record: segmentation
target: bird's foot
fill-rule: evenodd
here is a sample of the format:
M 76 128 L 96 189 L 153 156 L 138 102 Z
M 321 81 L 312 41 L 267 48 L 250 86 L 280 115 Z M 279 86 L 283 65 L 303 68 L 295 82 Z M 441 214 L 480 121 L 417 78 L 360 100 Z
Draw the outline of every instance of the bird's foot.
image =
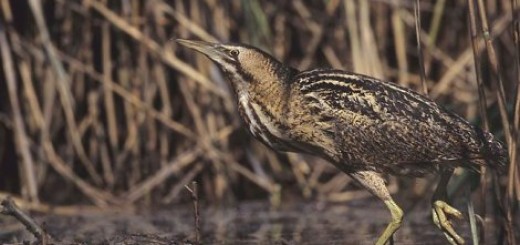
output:
M 453 216 L 458 219 L 462 219 L 463 217 L 462 213 L 442 200 L 437 200 L 433 202 L 432 213 L 433 221 L 437 227 L 442 230 L 444 234 L 448 240 L 452 245 L 460 245 L 465 243 L 464 239 L 456 233 L 452 226 L 451 222 L 448 219 L 448 215 Z

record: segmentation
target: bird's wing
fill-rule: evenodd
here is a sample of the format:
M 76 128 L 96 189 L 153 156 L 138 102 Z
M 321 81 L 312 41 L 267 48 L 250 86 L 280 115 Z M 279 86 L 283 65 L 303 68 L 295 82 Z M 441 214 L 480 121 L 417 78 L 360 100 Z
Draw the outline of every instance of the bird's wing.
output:
M 296 79 L 300 90 L 309 103 L 311 109 L 321 117 L 320 123 L 323 128 L 336 137 L 335 141 L 341 149 L 345 159 L 362 164 L 387 164 L 400 165 L 424 163 L 441 163 L 459 160 L 470 160 L 479 157 L 482 141 L 478 137 L 478 130 L 460 117 L 446 110 L 427 98 L 419 94 L 391 83 L 385 82 L 366 76 L 334 70 L 315 70 L 300 74 Z

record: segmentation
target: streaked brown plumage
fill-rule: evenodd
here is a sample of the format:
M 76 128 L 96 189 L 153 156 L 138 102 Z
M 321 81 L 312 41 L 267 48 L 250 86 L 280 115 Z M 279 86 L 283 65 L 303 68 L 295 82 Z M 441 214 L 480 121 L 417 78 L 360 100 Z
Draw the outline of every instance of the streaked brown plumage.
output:
M 462 118 L 440 106 L 426 97 L 397 85 L 366 76 L 338 70 L 320 69 L 301 72 L 284 65 L 266 53 L 253 47 L 242 45 L 210 43 L 198 41 L 177 40 L 183 45 L 205 54 L 217 64 L 226 75 L 238 99 L 239 112 L 253 136 L 274 150 L 300 152 L 319 156 L 327 160 L 355 179 L 376 196 L 383 200 L 391 212 L 393 219 L 376 243 L 385 244 L 399 227 L 402 219 L 402 211 L 390 197 L 381 174 L 413 175 L 419 176 L 440 170 L 447 173 L 441 179 L 447 182 L 453 168 L 460 166 L 475 169 L 485 163 L 494 168 L 505 165 L 506 160 L 504 148 L 492 135 L 472 125 Z M 434 222 L 443 230 L 451 244 L 463 244 L 463 239 L 457 235 L 446 218 L 446 214 L 461 217 L 460 213 L 445 202 L 445 183 L 441 183 L 433 202 Z

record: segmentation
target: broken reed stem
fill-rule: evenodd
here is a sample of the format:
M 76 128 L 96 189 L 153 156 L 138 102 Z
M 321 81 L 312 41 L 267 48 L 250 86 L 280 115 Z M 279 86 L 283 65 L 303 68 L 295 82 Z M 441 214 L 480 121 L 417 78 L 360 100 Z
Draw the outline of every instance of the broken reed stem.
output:
M 4 209 L 0 209 L 0 213 L 6 215 L 12 216 L 24 225 L 28 231 L 34 235 L 42 245 L 47 244 L 48 240 L 48 236 L 42 228 L 28 215 L 19 209 L 13 200 L 9 196 L 3 200 L 0 203 L 0 204 Z
M 161 168 L 152 175 L 142 181 L 135 184 L 134 188 L 124 195 L 126 202 L 134 202 L 139 199 L 148 194 L 155 188 L 162 183 L 172 175 L 178 173 L 184 168 L 193 163 L 202 152 L 202 148 L 196 147 L 194 149 L 188 150 L 181 154 L 171 162 Z
M 199 203 L 198 190 L 198 186 L 196 181 L 191 182 L 191 189 L 190 187 L 186 185 L 185 187 L 189 192 L 191 196 L 193 204 L 194 211 L 194 215 L 195 235 L 195 244 L 200 244 L 200 222 Z
M 173 199 L 177 197 L 184 186 L 185 186 L 191 181 L 204 169 L 204 165 L 201 163 L 197 163 L 187 174 L 186 173 L 176 186 L 175 184 L 171 190 L 162 200 L 163 203 L 170 203 L 174 200 Z

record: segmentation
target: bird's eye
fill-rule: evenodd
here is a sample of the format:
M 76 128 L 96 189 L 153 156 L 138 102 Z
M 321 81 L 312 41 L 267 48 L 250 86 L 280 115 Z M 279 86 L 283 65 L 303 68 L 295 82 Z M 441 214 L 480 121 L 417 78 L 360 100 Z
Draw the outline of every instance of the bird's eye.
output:
M 235 49 L 233 49 L 229 51 L 230 56 L 235 57 L 237 57 L 239 55 L 239 51 Z

